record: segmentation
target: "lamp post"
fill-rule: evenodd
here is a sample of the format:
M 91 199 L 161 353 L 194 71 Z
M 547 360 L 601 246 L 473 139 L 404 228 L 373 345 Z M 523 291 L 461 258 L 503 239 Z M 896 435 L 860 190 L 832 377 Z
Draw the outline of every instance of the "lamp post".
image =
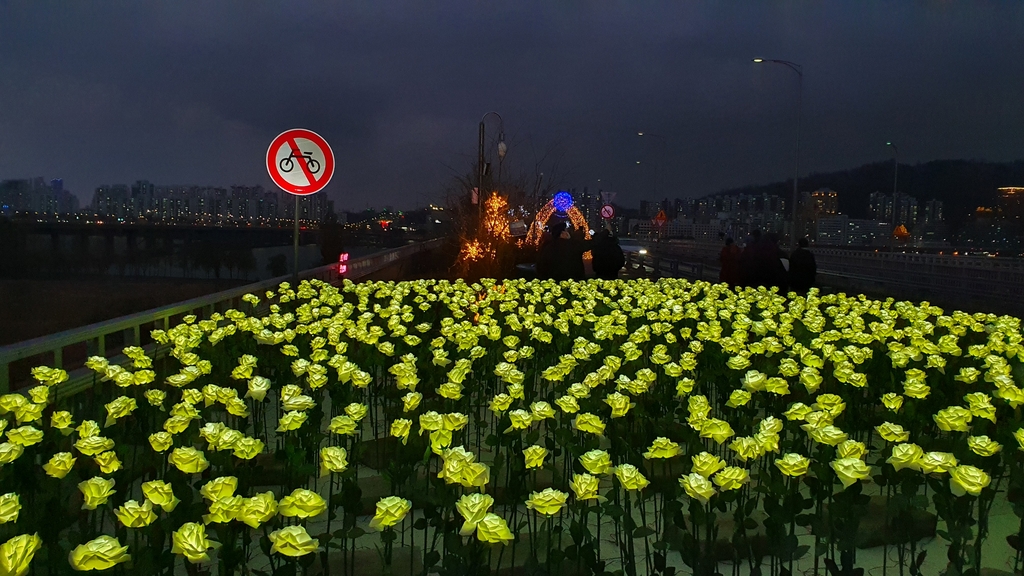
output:
M 889 239 L 890 251 L 893 245 L 892 238 L 896 227 L 897 213 L 897 189 L 898 167 L 898 147 L 892 142 L 886 142 L 886 146 L 892 148 L 894 156 L 894 178 L 892 204 L 891 230 L 889 235 Z
M 793 215 L 792 219 L 791 248 L 795 250 L 797 243 L 798 185 L 800 150 L 800 129 L 802 106 L 802 94 L 803 78 L 802 65 L 789 61 L 774 59 L 753 58 L 753 63 L 771 63 L 784 65 L 797 73 L 799 80 L 799 84 L 797 108 L 797 138 L 792 211 Z
M 667 145 L 667 139 L 661 135 L 641 131 L 637 133 L 638 137 L 651 137 L 660 139 L 662 147 L 662 153 L 655 163 L 654 193 L 656 197 L 658 194 L 657 188 L 660 175 L 660 166 L 666 153 Z
M 485 121 L 488 116 L 493 114 L 498 117 L 499 123 L 498 147 L 499 163 L 499 176 L 501 163 L 507 151 L 507 146 L 504 141 L 503 121 L 501 116 L 496 112 L 488 112 L 482 118 L 479 125 L 478 171 L 478 194 L 477 198 L 478 210 L 478 236 L 482 229 L 482 207 L 484 199 L 484 174 L 486 165 L 485 162 Z

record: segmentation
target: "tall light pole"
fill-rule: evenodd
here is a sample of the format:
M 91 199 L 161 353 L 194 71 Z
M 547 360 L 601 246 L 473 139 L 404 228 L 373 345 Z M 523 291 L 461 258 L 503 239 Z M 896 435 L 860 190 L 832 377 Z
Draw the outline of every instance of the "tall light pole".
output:
M 662 147 L 662 153 L 655 163 L 654 193 L 656 197 L 658 193 L 657 189 L 660 172 L 660 168 L 667 150 L 667 140 L 664 136 L 647 132 L 640 131 L 636 133 L 640 137 L 650 137 L 660 139 Z
M 478 210 L 478 236 L 482 229 L 482 207 L 484 200 L 484 174 L 486 165 L 485 162 L 485 121 L 488 116 L 493 114 L 498 117 L 499 123 L 498 148 L 499 162 L 499 170 L 502 161 L 507 151 L 507 146 L 504 141 L 503 121 L 501 116 L 496 112 L 488 112 L 482 118 L 479 125 L 478 173 L 478 194 L 477 198 Z
M 797 245 L 798 185 L 800 150 L 800 130 L 802 107 L 802 94 L 803 78 L 802 65 L 789 61 L 774 59 L 753 58 L 753 63 L 771 63 L 784 65 L 797 73 L 799 80 L 799 84 L 797 108 L 797 136 L 792 209 L 792 231 L 790 236 L 791 248 L 795 249 Z
M 898 147 L 892 142 L 886 142 L 886 146 L 892 148 L 894 156 L 894 178 L 892 204 L 891 230 L 889 234 L 889 240 L 890 250 L 892 247 L 892 237 L 895 231 L 897 215 L 897 189 L 898 167 Z

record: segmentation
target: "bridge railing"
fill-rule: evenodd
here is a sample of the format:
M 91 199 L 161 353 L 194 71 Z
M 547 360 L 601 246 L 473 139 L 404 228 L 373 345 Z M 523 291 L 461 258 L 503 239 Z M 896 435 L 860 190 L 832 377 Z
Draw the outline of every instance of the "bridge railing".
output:
M 149 334 L 152 329 L 169 329 L 186 315 L 193 314 L 201 318 L 207 318 L 213 313 L 241 307 L 244 294 L 252 293 L 262 297 L 267 290 L 274 290 L 283 282 L 292 282 L 291 274 L 187 300 L 161 307 L 9 345 L 0 347 L 0 394 L 31 384 L 27 366 L 20 366 L 20 373 L 12 375 L 12 369 L 30 359 L 36 365 L 45 365 L 68 370 L 69 380 L 63 383 L 58 391 L 61 396 L 88 388 L 92 382 L 92 371 L 83 367 L 86 359 L 91 355 L 107 356 L 109 351 L 130 345 L 143 347 L 154 360 L 166 353 L 169 348 L 153 342 Z M 339 274 L 339 264 L 332 264 L 300 272 L 299 279 L 317 279 L 330 283 L 337 283 L 344 279 L 359 280 L 396 262 L 439 247 L 445 240 L 436 239 L 384 251 L 350 260 L 345 273 Z M 111 363 L 128 363 L 128 359 L 122 356 L 113 356 Z

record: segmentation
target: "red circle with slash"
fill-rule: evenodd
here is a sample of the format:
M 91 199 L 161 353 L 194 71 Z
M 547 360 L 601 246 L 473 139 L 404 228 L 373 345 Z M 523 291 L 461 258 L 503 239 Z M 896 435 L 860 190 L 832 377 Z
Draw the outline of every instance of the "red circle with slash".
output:
M 292 129 L 282 133 L 275 138 L 268 149 L 266 163 L 269 174 L 276 185 L 288 193 L 298 195 L 310 195 L 320 191 L 328 184 L 333 175 L 335 167 L 335 159 L 332 151 L 326 140 L 317 133 L 304 129 Z
M 600 213 L 602 218 L 606 219 L 610 219 L 614 217 L 615 212 L 613 206 L 609 204 L 606 204 L 601 207 Z

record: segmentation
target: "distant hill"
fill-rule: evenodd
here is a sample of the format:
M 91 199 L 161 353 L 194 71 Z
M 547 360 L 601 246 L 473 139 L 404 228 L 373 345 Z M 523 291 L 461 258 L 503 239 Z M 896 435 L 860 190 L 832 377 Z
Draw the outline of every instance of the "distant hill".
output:
M 899 164 L 898 190 L 917 198 L 919 205 L 930 199 L 943 200 L 945 219 L 954 227 L 958 227 L 978 205 L 995 205 L 997 188 L 1007 186 L 1024 186 L 1024 160 L 1005 163 L 997 163 L 969 160 L 938 160 L 916 165 Z M 893 162 L 867 164 L 850 170 L 827 173 L 815 173 L 800 179 L 800 191 L 811 191 L 827 187 L 839 193 L 839 210 L 855 218 L 865 218 L 868 214 L 869 195 L 877 190 L 891 195 L 893 183 Z M 720 191 L 714 195 L 731 194 L 775 194 L 790 199 L 792 194 L 792 182 L 787 181 Z

